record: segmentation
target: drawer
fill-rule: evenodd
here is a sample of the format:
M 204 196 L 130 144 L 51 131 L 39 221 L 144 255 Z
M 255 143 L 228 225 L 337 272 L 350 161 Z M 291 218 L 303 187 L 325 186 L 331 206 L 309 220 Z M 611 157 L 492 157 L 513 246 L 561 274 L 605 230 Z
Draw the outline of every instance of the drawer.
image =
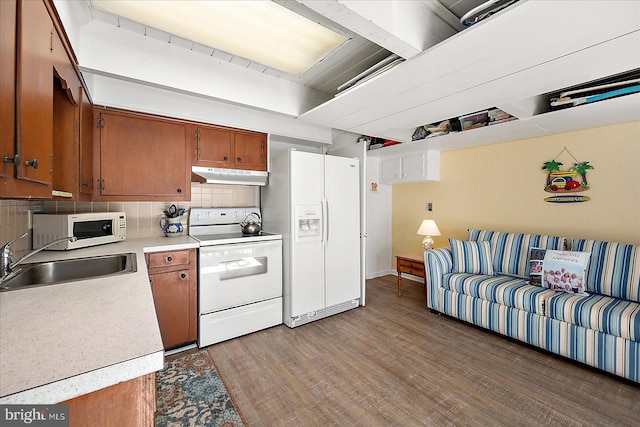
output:
M 424 269 L 423 264 L 422 262 L 415 261 L 404 259 L 399 259 L 397 264 L 398 268 L 405 270 L 408 269 Z
M 401 272 L 410 274 L 421 277 L 424 277 L 425 272 L 423 268 L 403 268 L 402 267 Z
M 190 250 L 181 250 L 179 251 L 157 252 L 148 254 L 149 256 L 148 267 L 150 268 L 167 267 L 181 265 L 188 265 L 190 262 Z

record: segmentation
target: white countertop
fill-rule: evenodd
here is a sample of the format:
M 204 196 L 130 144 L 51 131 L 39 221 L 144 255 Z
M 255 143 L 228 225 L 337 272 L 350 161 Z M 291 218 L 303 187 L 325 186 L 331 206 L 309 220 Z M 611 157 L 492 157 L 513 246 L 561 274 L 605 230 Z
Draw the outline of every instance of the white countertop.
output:
M 163 237 L 127 240 L 122 242 L 63 252 L 45 251 L 38 253 L 28 261 L 35 262 L 134 252 L 137 259 L 137 272 L 113 276 L 5 292 L 0 293 L 0 404 L 53 404 L 162 369 L 164 361 L 164 352 L 143 253 L 180 249 L 197 248 L 199 243 L 187 236 L 174 238 Z

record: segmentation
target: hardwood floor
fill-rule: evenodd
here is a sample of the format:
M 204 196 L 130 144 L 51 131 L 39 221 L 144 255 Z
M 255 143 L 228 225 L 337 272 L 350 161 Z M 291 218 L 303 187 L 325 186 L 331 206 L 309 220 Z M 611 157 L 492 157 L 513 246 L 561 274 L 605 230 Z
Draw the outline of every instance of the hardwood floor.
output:
M 395 275 L 367 281 L 367 306 L 291 329 L 283 325 L 211 346 L 207 348 L 238 408 L 250 426 L 450 426 L 454 425 L 485 426 L 593 425 L 630 426 L 640 424 L 640 386 L 543 352 L 445 316 L 432 314 L 425 306 L 422 284 L 408 280 L 403 283 L 403 296 L 397 296 Z

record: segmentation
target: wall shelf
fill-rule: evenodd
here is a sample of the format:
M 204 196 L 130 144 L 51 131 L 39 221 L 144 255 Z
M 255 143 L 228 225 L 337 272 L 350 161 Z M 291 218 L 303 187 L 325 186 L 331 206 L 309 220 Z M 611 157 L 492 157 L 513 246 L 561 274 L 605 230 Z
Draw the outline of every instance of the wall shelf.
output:
M 449 134 L 367 151 L 367 156 L 382 157 L 388 157 L 429 150 L 440 151 L 447 151 L 467 148 L 484 145 L 538 137 L 563 132 L 640 120 L 640 94 L 633 94 L 600 102 L 582 105 L 571 108 L 553 111 L 547 113 L 508 122 L 493 126 L 489 126 L 467 131 Z

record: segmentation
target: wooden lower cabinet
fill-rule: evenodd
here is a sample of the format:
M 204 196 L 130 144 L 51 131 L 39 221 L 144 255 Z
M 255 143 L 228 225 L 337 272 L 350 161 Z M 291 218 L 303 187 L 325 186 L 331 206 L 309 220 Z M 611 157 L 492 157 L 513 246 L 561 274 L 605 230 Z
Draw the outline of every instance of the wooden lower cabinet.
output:
M 197 253 L 195 249 L 163 252 L 146 254 L 146 258 L 158 321 L 163 342 L 165 349 L 193 342 L 197 339 L 197 301 L 196 297 L 197 279 L 196 261 Z
M 60 403 L 69 405 L 69 427 L 91 427 L 98 426 L 107 427 L 138 426 L 155 426 L 156 396 L 156 382 L 155 373 L 151 373 L 84 395 Z

